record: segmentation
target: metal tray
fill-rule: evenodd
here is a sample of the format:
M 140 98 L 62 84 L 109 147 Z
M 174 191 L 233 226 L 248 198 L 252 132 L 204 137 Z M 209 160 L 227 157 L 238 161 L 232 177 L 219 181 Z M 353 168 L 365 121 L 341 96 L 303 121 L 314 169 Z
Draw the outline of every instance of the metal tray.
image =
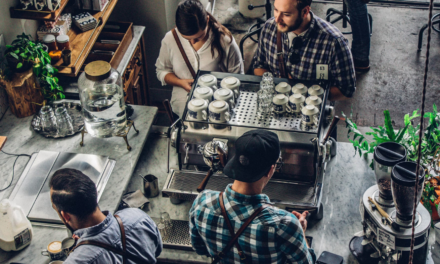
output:
M 64 105 L 72 119 L 73 124 L 74 132 L 65 136 L 61 136 L 54 132 L 47 132 L 42 130 L 40 124 L 40 120 L 39 113 L 35 114 L 31 122 L 32 128 L 38 133 L 45 137 L 50 138 L 62 138 L 66 137 L 71 136 L 78 133 L 82 130 L 84 126 L 84 122 L 83 118 L 81 114 L 81 105 L 79 101 L 61 100 L 50 105 L 54 108 L 59 106 Z

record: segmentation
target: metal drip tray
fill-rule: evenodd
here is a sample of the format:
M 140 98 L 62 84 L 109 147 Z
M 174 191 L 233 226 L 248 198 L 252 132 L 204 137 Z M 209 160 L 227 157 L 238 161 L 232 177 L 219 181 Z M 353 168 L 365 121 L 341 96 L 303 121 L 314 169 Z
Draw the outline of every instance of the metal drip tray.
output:
M 116 162 L 105 156 L 86 154 L 46 151 L 42 151 L 33 154 L 31 159 L 28 163 L 14 189 L 10 197 L 11 200 L 22 207 L 29 220 L 38 222 L 62 224 L 57 213 L 52 207 L 50 195 L 49 181 L 55 171 L 65 168 L 70 168 L 79 170 L 88 176 L 96 185 L 98 193 L 98 201 L 103 192 L 109 178 Z
M 282 208 L 297 209 L 306 209 L 311 210 L 316 209 L 317 203 L 316 193 L 315 188 L 312 184 L 307 184 L 290 181 L 282 181 L 271 179 L 263 191 L 275 205 Z M 198 194 L 197 187 L 204 178 L 206 174 L 205 172 L 187 171 L 179 171 L 171 170 L 170 174 L 169 174 L 162 191 L 164 196 L 191 201 L 195 199 Z M 227 185 L 233 182 L 233 180 L 222 174 L 215 174 L 211 176 L 206 188 L 207 189 L 218 191 L 224 191 Z
M 181 220 L 171 220 L 172 226 L 171 228 L 165 229 L 165 234 L 162 238 L 164 248 L 168 248 L 188 250 L 193 250 L 191 243 L 190 233 L 189 226 L 189 222 Z M 153 219 L 156 223 L 156 224 L 160 223 L 160 219 Z

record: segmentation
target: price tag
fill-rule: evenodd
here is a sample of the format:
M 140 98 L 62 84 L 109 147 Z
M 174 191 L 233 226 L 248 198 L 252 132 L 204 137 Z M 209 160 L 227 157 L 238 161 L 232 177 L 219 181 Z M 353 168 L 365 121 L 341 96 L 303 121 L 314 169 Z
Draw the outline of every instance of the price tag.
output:
M 394 250 L 395 250 L 395 236 L 392 235 L 388 233 L 382 229 L 378 227 L 377 230 L 377 236 L 378 242 L 383 244 Z
M 328 80 L 328 65 L 324 64 L 317 64 L 316 67 L 316 79 L 320 80 L 318 79 Z

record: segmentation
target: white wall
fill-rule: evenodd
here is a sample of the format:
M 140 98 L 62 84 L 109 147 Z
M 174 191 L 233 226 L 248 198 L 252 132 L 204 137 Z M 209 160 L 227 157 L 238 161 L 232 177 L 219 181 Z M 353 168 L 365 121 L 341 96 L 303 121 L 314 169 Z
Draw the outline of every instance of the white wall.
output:
M 24 32 L 27 34 L 31 34 L 35 40 L 38 23 L 37 21 L 29 20 L 14 19 L 10 18 L 9 8 L 17 5 L 20 0 L 0 0 L 0 34 L 4 34 L 5 43 L 9 45 L 16 37 L 18 35 Z

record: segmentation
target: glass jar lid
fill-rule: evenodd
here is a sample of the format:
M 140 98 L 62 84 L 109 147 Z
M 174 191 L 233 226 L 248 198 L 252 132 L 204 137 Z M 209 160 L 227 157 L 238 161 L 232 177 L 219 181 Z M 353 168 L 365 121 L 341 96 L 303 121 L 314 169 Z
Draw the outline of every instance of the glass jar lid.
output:
M 70 39 L 69 36 L 65 35 L 61 35 L 57 37 L 56 40 L 58 43 L 65 43 L 69 42 Z
M 93 61 L 86 65 L 85 70 L 85 75 L 87 79 L 94 81 L 100 81 L 105 79 L 109 77 L 111 72 L 111 64 L 105 61 Z
M 43 36 L 42 41 L 44 43 L 50 43 L 55 42 L 55 36 L 50 34 Z

